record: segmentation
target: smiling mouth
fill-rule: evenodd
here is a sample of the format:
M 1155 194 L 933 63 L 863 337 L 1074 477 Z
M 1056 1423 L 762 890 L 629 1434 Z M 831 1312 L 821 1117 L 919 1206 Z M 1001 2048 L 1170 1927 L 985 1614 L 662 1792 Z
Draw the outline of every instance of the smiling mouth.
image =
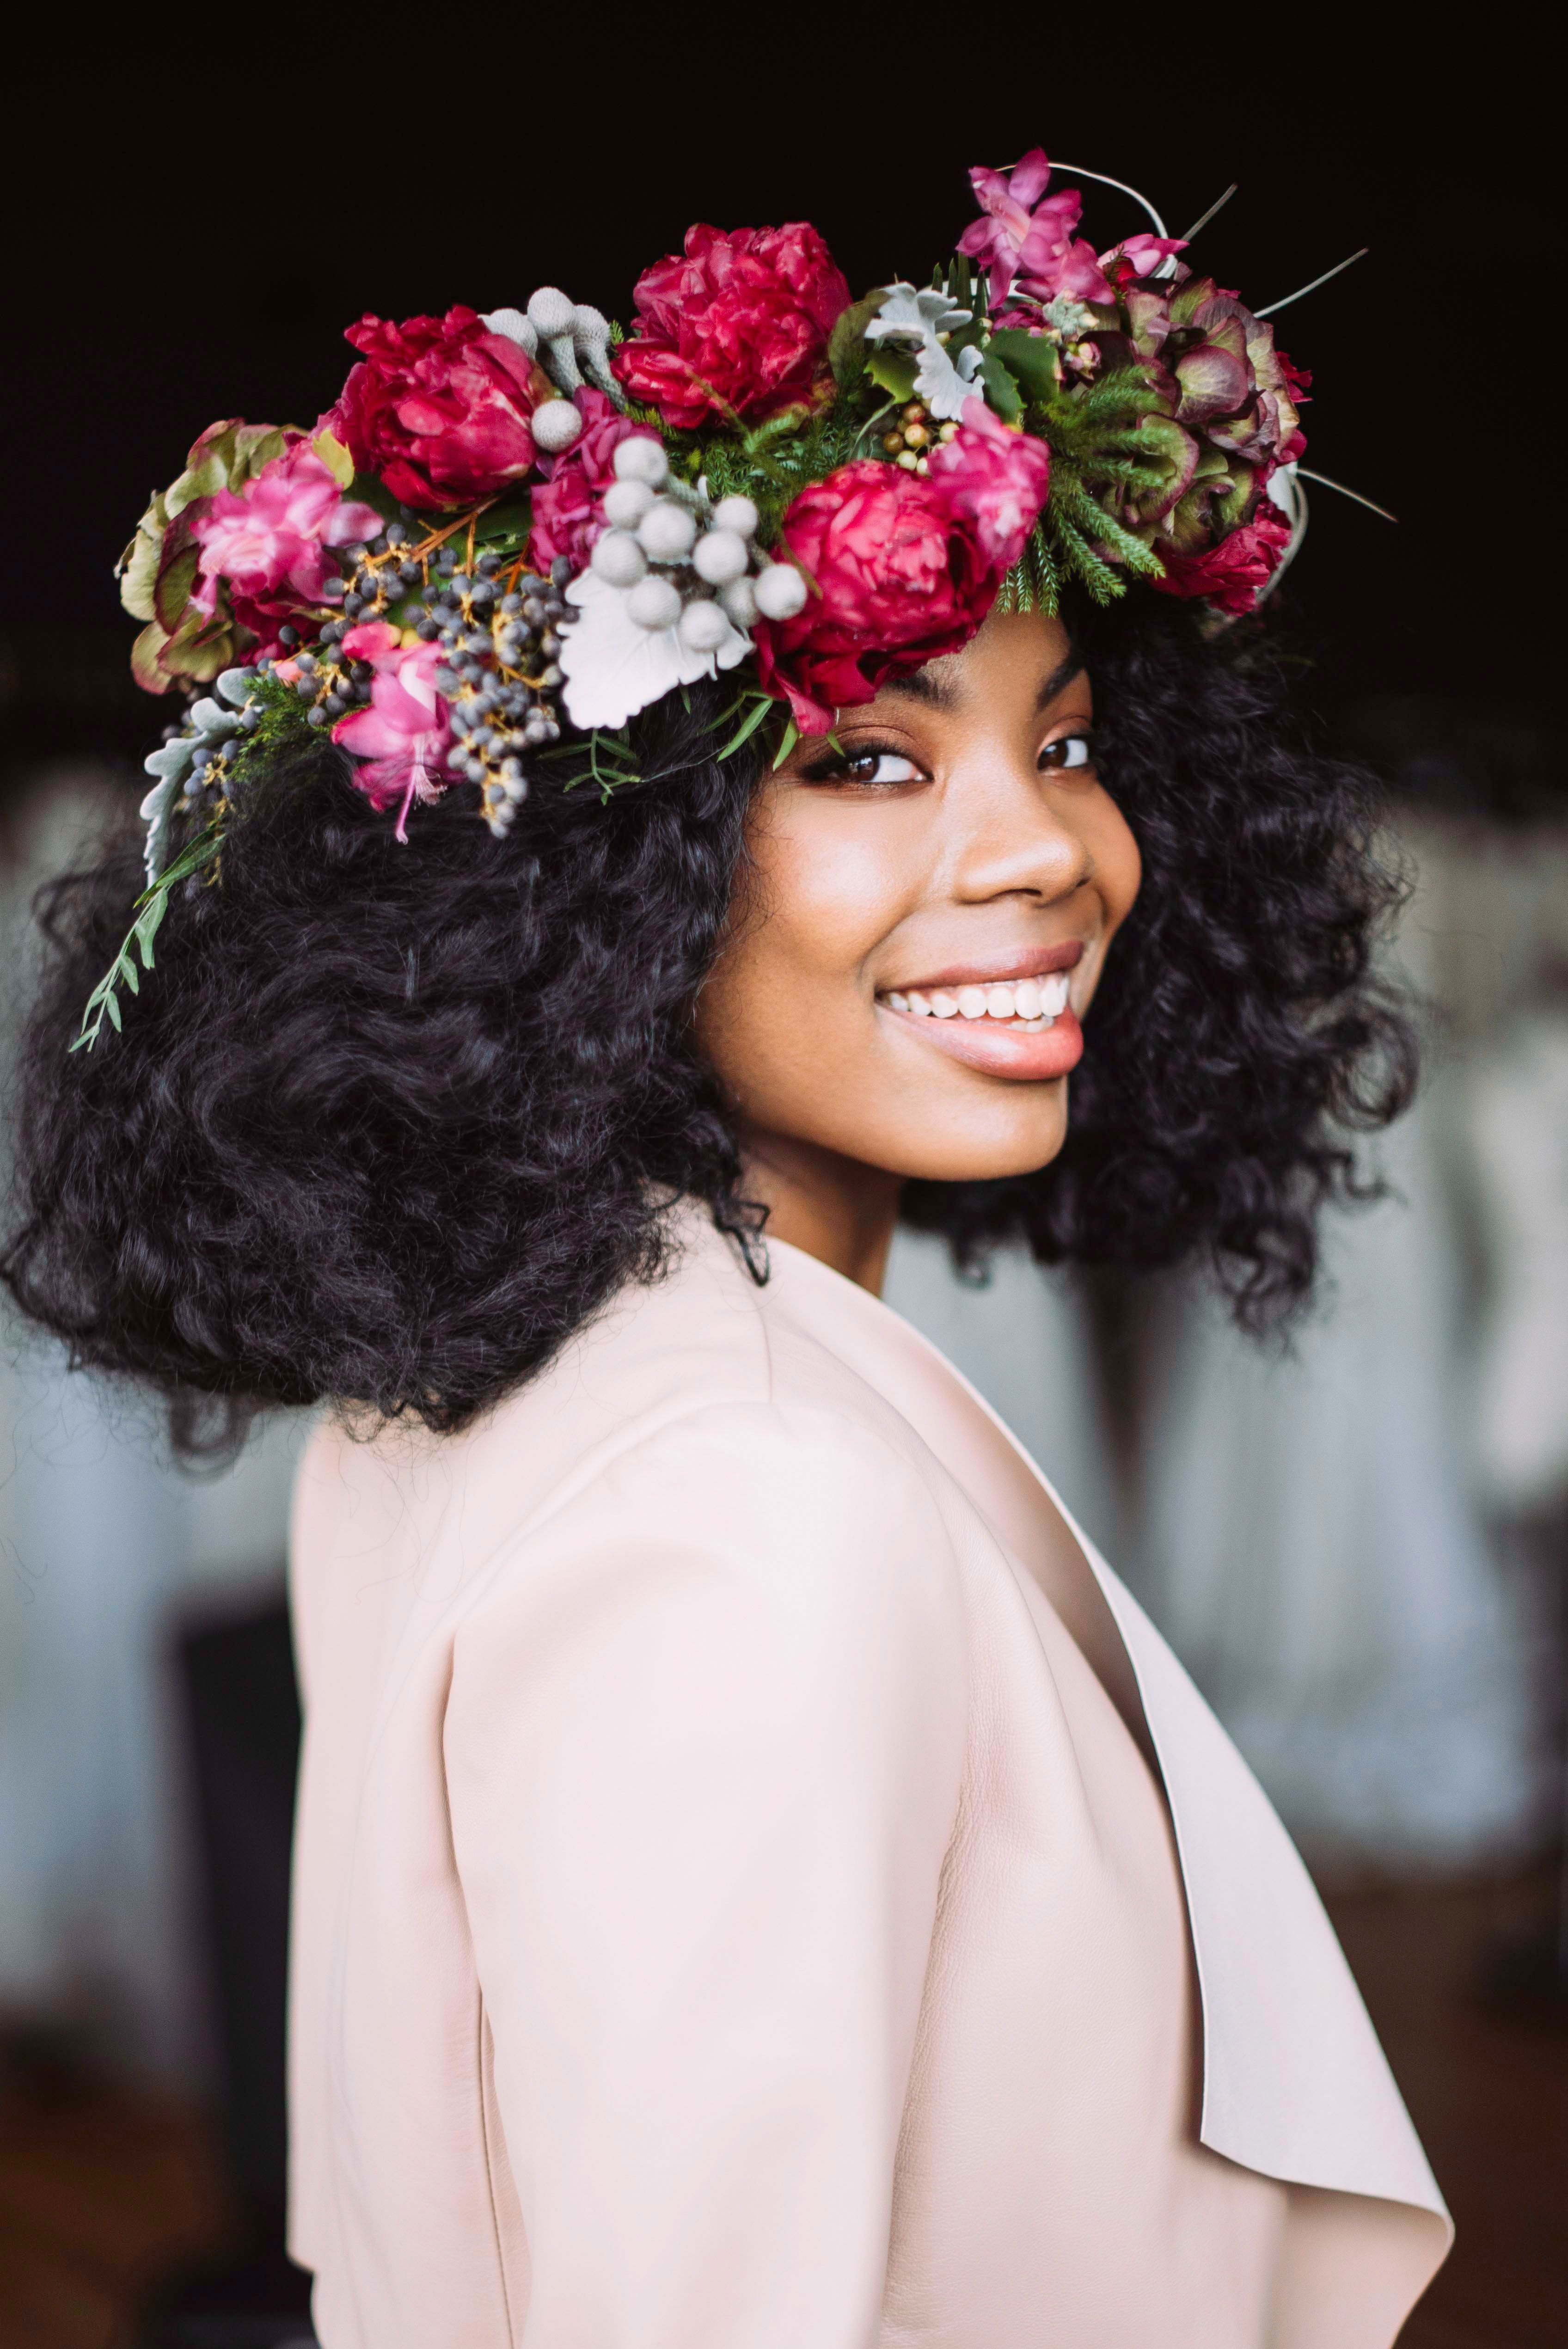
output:
M 889 990 L 878 998 L 892 1010 L 941 1020 L 958 1020 L 1006 1027 L 1015 1033 L 1038 1033 L 1049 1029 L 1068 1006 L 1069 975 L 1064 970 L 1016 981 L 968 984 L 926 989 Z

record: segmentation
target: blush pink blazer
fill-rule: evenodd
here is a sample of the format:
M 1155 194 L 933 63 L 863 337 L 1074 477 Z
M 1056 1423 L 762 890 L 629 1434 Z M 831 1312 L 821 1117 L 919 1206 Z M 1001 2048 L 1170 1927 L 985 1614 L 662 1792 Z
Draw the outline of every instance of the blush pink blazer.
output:
M 701 1216 L 683 1213 L 677 1268 L 651 1289 L 628 1291 L 537 1381 L 459 1439 L 317 1433 L 299 1479 L 292 1575 L 306 1720 L 295 1859 L 291 2031 L 292 2234 L 326 2349 L 1387 2349 L 1450 2240 L 1447 2214 L 1321 1905 L 1268 1803 L 1166 1646 L 995 1418 L 937 1352 L 872 1296 L 779 1242 L 763 1288 Z

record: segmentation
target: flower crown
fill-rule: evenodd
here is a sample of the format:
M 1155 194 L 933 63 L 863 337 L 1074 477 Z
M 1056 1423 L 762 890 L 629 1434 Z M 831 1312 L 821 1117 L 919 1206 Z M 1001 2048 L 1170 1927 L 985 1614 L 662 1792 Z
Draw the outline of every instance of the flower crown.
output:
M 779 750 L 973 636 L 992 607 L 1053 610 L 1069 581 L 1102 603 L 1136 579 L 1227 616 L 1252 609 L 1301 536 L 1299 405 L 1309 379 L 1278 349 L 1266 321 L 1179 259 L 1187 243 L 1156 227 L 1098 254 L 1078 233 L 1082 202 L 1036 149 L 1009 171 L 972 171 L 979 213 L 925 288 L 896 281 L 858 299 L 810 225 L 726 232 L 700 224 L 637 281 L 631 332 L 547 286 L 519 309 L 358 322 L 346 334 L 360 355 L 336 402 L 310 431 L 224 421 L 200 436 L 178 481 L 153 498 L 119 566 L 124 605 L 146 623 L 131 657 L 140 685 L 192 696 L 185 719 L 148 759 L 148 887 L 121 958 L 93 999 L 79 1043 L 120 1019 L 115 987 L 150 962 L 170 886 L 215 856 L 253 752 L 301 728 L 323 729 L 352 759 L 355 783 L 405 838 L 409 808 L 469 782 L 492 831 L 504 832 L 528 789 L 525 761 L 555 757 L 606 792 L 635 772 L 627 721 L 675 688 L 734 672 L 722 758 L 774 719 Z

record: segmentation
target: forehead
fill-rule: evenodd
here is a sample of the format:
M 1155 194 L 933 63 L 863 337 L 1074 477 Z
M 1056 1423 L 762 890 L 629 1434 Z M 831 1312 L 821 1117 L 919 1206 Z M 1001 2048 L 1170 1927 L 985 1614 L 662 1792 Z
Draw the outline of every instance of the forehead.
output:
M 999 704 L 1030 715 L 1047 707 L 1077 681 L 1085 694 L 1088 686 L 1081 659 L 1060 619 L 1036 613 L 993 614 L 971 641 L 956 652 L 938 657 L 910 676 L 886 681 L 876 698 L 890 711 L 913 705 L 960 716 L 981 702 L 994 709 Z

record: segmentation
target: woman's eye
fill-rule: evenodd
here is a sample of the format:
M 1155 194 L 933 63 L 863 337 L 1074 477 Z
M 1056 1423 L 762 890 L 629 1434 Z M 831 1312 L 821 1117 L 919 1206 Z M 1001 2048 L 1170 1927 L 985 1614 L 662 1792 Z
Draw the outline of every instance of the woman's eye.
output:
M 908 755 L 885 750 L 870 749 L 846 753 L 807 772 L 807 780 L 815 782 L 842 783 L 849 782 L 863 786 L 891 786 L 922 779 L 922 771 Z
M 1038 765 L 1043 770 L 1083 769 L 1092 765 L 1094 751 L 1092 737 L 1087 732 L 1079 732 L 1050 742 L 1040 752 Z

